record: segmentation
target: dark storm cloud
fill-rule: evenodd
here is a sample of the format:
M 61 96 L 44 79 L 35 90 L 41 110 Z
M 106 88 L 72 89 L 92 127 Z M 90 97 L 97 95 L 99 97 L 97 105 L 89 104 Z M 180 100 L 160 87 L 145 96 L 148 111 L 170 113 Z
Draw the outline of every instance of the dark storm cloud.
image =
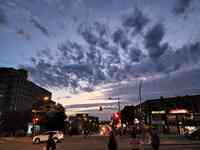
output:
M 72 89 L 78 89 L 78 88 L 85 91 L 90 91 L 92 90 L 94 85 L 96 85 L 106 79 L 100 68 L 100 63 L 98 51 L 95 49 L 89 49 L 89 52 L 83 52 L 80 45 L 76 43 L 68 42 L 64 42 L 66 43 L 62 43 L 62 46 L 59 46 L 58 53 L 59 51 L 60 55 L 59 57 L 55 63 L 51 63 L 52 59 L 48 59 L 54 56 L 51 56 L 45 55 L 49 51 L 41 51 L 43 52 L 47 59 L 43 58 L 43 57 L 40 53 L 37 58 L 32 58 L 33 67 L 27 67 L 34 79 L 35 80 L 39 83 L 46 86 L 51 86 L 68 87 Z M 88 85 L 81 85 L 80 81 L 84 81 L 88 82 Z M 80 52 L 82 52 L 82 53 L 81 55 Z
M 159 23 L 158 23 L 153 26 L 153 27 L 148 30 L 144 38 L 145 40 L 145 46 L 147 49 L 150 57 L 153 59 L 159 58 L 160 56 L 164 54 L 164 53 L 167 49 L 168 48 L 168 44 L 167 43 L 161 44 L 162 41 L 165 34 L 165 30 L 163 24 Z
M 143 54 L 141 50 L 137 48 L 133 47 L 131 47 L 128 52 L 129 57 L 132 63 L 133 62 L 139 62 Z
M 95 36 L 95 34 L 90 31 L 92 31 L 92 27 L 87 24 L 81 24 L 79 27 L 78 32 L 88 44 L 92 45 L 96 45 L 98 41 L 97 36 L 96 34 Z
M 79 82 L 78 84 L 78 79 L 82 79 L 87 80 L 87 76 L 91 73 L 87 66 L 81 65 L 68 65 L 64 66 L 52 65 L 43 61 L 39 61 L 34 67 L 31 67 L 27 68 L 31 74 L 37 82 L 44 86 L 49 87 L 66 87 L 74 89 L 80 87 Z M 84 88 L 85 90 L 87 89 L 85 88 Z M 88 88 L 89 90 L 89 87 Z
M 75 60 L 78 64 L 79 61 L 79 63 L 83 61 L 84 55 L 84 50 L 82 46 L 81 45 L 76 43 L 77 42 L 73 42 L 67 41 L 69 42 L 65 42 L 58 45 L 58 47 L 59 53 L 60 51 L 63 56 L 65 60 L 66 58 L 68 61 L 73 63 Z
M 84 40 L 90 45 L 94 46 L 98 44 L 99 45 L 104 45 L 104 47 L 106 43 L 105 38 L 106 37 L 108 36 L 107 30 L 108 30 L 105 24 L 101 23 L 100 23 L 96 21 L 96 22 L 89 24 L 91 23 L 83 23 L 79 25 L 78 30 L 79 35 L 81 35 Z
M 174 52 L 174 54 L 172 54 L 172 58 L 171 56 L 173 63 L 174 61 L 174 65 L 176 62 L 176 66 L 182 66 L 186 64 L 188 64 L 195 65 L 199 63 L 200 57 L 200 42 L 196 42 L 186 45 Z
M 78 88 L 85 91 L 92 91 L 95 86 L 105 81 L 114 81 L 114 80 L 118 81 L 128 79 L 128 76 L 134 77 L 143 76 L 152 76 L 158 74 L 166 74 L 179 70 L 185 66 L 188 65 L 188 66 L 199 63 L 200 57 L 200 43 L 195 43 L 193 44 L 187 45 L 175 51 L 169 51 L 160 57 L 155 60 L 147 59 L 141 63 L 135 64 L 129 64 L 129 66 L 123 66 L 120 68 L 114 65 L 109 65 L 110 62 L 105 62 L 107 61 L 101 62 L 104 60 L 95 60 L 99 58 L 92 54 L 91 56 L 85 55 L 82 62 L 77 62 L 74 58 L 73 60 L 75 64 L 68 64 L 67 61 L 73 61 L 66 59 L 66 63 L 62 61 L 69 56 L 65 55 L 62 55 L 62 59 L 60 58 L 58 59 L 59 61 L 53 64 L 44 61 L 37 58 L 32 59 L 33 61 L 34 67 L 27 68 L 30 72 L 32 77 L 39 83 L 45 86 L 51 86 L 66 87 L 74 89 Z M 139 49 L 131 49 L 134 51 L 132 55 L 133 59 L 137 62 L 140 55 L 141 57 L 141 53 Z M 83 87 L 78 80 L 87 81 L 88 85 Z M 95 51 L 95 49 L 92 50 Z M 100 54 L 103 55 L 103 53 Z M 101 64 L 104 63 L 104 65 Z
M 2 25 L 6 25 L 7 23 L 6 15 L 3 9 L 0 7 L 0 24 Z
M 100 37 L 104 37 L 102 36 L 109 34 L 107 32 L 107 28 L 105 24 L 101 23 L 96 21 L 96 23 L 95 21 L 93 25 L 94 27 L 94 28 L 98 34 L 99 36 Z
M 200 44 L 199 42 L 196 42 L 189 44 L 182 47 L 176 50 L 169 50 L 163 55 L 157 59 L 152 61 L 151 66 L 152 71 L 154 67 L 155 73 L 155 74 L 158 73 L 165 73 L 163 74 L 170 73 L 176 71 L 178 71 L 184 68 L 187 69 L 187 67 L 189 67 L 197 65 L 199 62 L 200 64 Z
M 145 47 L 148 53 L 146 54 L 143 49 L 138 47 L 134 40 L 135 40 L 131 32 L 126 28 L 133 28 L 135 32 L 141 32 L 150 20 L 140 19 L 144 21 L 139 21 L 139 16 L 143 16 L 143 18 L 147 18 L 139 10 L 135 10 L 135 16 L 131 16 L 132 18 L 127 19 L 125 23 L 116 29 L 111 30 L 108 25 L 100 22 L 86 23 L 82 23 L 78 28 L 77 32 L 87 44 L 81 44 L 77 42 L 68 41 L 58 44 L 56 51 L 56 56 L 50 53 L 51 50 L 42 50 L 38 56 L 31 59 L 33 65 L 26 68 L 31 72 L 31 76 L 36 82 L 48 87 L 64 87 L 73 92 L 76 90 L 80 90 L 90 92 L 97 86 L 102 83 L 109 83 L 122 81 L 140 77 L 145 77 L 163 74 L 169 74 L 182 69 L 186 66 L 190 66 L 199 63 L 200 57 L 200 47 L 198 42 L 196 43 L 186 45 L 179 49 L 174 49 L 170 47 L 168 43 L 163 43 L 163 39 L 165 35 L 165 28 L 163 23 L 157 23 L 149 28 L 145 34 L 141 34 L 140 36 L 144 43 L 143 47 Z
M 164 54 L 159 57 L 155 59 L 150 58 L 143 56 L 144 57 L 145 57 L 140 63 L 134 64 L 127 63 L 123 69 L 123 73 L 126 74 L 126 77 L 135 77 L 133 78 L 141 77 L 145 77 L 159 75 L 171 74 L 171 73 L 183 70 L 186 70 L 199 64 L 200 62 L 200 44 L 199 42 L 195 42 L 190 44 L 189 44 L 182 47 L 178 49 L 171 49 L 167 50 Z
M 117 50 L 115 46 L 111 45 L 110 44 L 111 40 L 110 42 L 111 36 L 110 38 L 109 28 L 103 23 L 97 22 L 97 21 L 93 23 L 83 23 L 79 25 L 78 30 L 79 35 L 84 39 L 89 46 L 90 53 L 89 51 L 87 54 L 89 57 L 90 55 L 90 54 L 94 52 L 98 54 L 99 54 L 99 49 L 97 49 L 97 47 L 103 49 L 101 50 L 106 50 L 110 52 L 111 55 L 113 55 L 117 56 Z
M 113 42 L 115 42 L 115 43 L 120 45 L 121 47 L 122 48 L 126 50 L 131 43 L 127 36 L 126 35 L 125 31 L 122 29 L 118 29 L 113 33 L 112 38 L 113 38 Z
M 38 83 L 43 86 L 48 87 L 56 87 L 60 88 L 67 87 L 73 87 L 73 88 L 77 87 L 77 84 L 73 79 L 69 80 L 70 77 L 69 76 L 66 71 L 66 70 L 59 66 L 49 64 L 42 60 L 40 60 L 40 61 L 36 63 L 34 67 L 30 67 L 24 66 L 30 73 L 30 74 L 34 81 Z
M 142 99 L 145 100 L 155 98 L 160 98 L 160 96 L 164 96 L 167 97 L 185 95 L 195 94 L 199 94 L 200 86 L 199 75 L 200 77 L 200 69 L 198 68 L 195 68 L 184 71 L 178 72 L 171 74 L 167 74 L 159 78 L 143 81 L 142 86 Z M 125 86 L 121 86 L 123 85 L 114 88 L 114 90 L 113 91 L 113 87 L 106 91 L 105 95 L 109 96 L 110 95 L 118 95 L 123 98 L 121 99 L 126 99 L 130 101 L 134 101 L 138 102 L 138 84 L 134 81 L 130 82 Z M 120 95 L 119 93 L 120 90 Z
M 17 35 L 18 35 L 23 38 L 27 40 L 30 40 L 31 39 L 31 35 L 23 30 L 24 29 L 20 29 L 17 31 Z
M 88 74 L 92 74 L 93 73 L 91 68 L 90 67 L 86 65 L 77 64 L 74 64 L 70 65 L 63 66 L 63 68 L 61 69 L 66 71 L 66 73 L 73 73 L 77 75 L 81 78 L 81 75 L 86 74 L 84 75 Z
M 51 49 L 49 48 L 44 49 L 40 50 L 37 54 L 37 57 L 43 57 L 47 58 L 47 59 L 52 61 L 53 59 L 54 61 L 54 58 L 52 54 L 51 53 Z
M 48 29 L 44 26 L 37 20 L 33 18 L 31 19 L 30 20 L 30 21 L 42 34 L 48 37 L 50 36 Z
M 145 26 L 146 26 L 149 21 L 149 18 L 145 15 L 143 13 L 140 9 L 136 8 L 135 8 L 133 12 L 123 17 L 122 25 L 126 28 L 132 29 L 132 28 L 134 29 L 132 33 L 133 35 L 141 32 Z
M 49 82 L 51 82 L 51 86 L 56 87 L 60 87 L 62 86 L 58 83 L 63 82 L 59 80 L 61 79 L 53 75 L 55 73 L 52 73 L 52 66 L 50 64 L 43 62 L 45 61 L 41 61 L 37 63 L 34 67 L 26 66 L 19 66 L 28 70 L 31 76 L 31 79 L 35 81 L 37 83 L 43 86 L 49 87 Z M 66 85 L 67 87 L 67 84 Z
M 178 15 L 184 14 L 190 7 L 192 3 L 194 0 L 177 0 L 176 4 L 173 10 L 174 13 Z

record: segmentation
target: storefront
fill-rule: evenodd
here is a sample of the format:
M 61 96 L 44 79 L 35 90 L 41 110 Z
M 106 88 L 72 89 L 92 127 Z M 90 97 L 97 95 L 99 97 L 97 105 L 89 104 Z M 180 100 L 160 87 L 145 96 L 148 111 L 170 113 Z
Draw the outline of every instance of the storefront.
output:
M 194 117 L 192 113 L 191 113 L 186 109 L 174 108 L 172 108 L 168 110 L 152 110 L 146 118 L 146 122 L 148 125 L 155 126 L 159 128 L 161 132 L 166 133 L 171 133 L 182 134 L 186 132 L 186 127 L 189 128 L 194 126 L 194 122 L 193 119 Z
M 192 119 L 193 121 L 193 117 L 192 113 L 190 113 L 187 109 L 181 108 L 173 108 L 168 111 L 166 119 L 168 128 L 170 133 L 176 133 L 178 135 L 184 134 L 185 133 L 187 129 L 185 128 L 188 127 L 193 126 Z

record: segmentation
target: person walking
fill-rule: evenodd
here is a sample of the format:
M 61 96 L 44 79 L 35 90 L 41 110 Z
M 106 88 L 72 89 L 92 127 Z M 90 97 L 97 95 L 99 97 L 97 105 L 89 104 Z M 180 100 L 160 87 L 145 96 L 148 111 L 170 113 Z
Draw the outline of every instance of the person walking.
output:
M 54 140 L 53 139 L 53 133 L 50 132 L 48 142 L 47 140 L 46 150 L 55 150 L 56 148 L 56 144 Z
M 144 130 L 144 143 L 146 144 L 150 144 L 151 142 L 150 128 L 146 126 Z
M 133 126 L 131 132 L 131 138 L 135 139 L 136 137 L 137 132 L 136 134 L 136 128 L 137 127 Z
M 151 131 L 151 143 L 153 150 L 159 150 L 160 143 L 160 139 L 158 131 L 156 128 L 153 128 Z
M 109 139 L 108 144 L 108 149 L 111 150 L 117 150 L 117 142 L 113 131 L 110 131 Z
M 136 134 L 137 136 L 137 131 L 136 126 L 133 126 L 131 132 L 131 138 L 128 142 L 129 145 L 130 143 L 131 149 L 132 150 L 142 150 L 143 148 L 143 141 L 141 139 L 137 138 Z

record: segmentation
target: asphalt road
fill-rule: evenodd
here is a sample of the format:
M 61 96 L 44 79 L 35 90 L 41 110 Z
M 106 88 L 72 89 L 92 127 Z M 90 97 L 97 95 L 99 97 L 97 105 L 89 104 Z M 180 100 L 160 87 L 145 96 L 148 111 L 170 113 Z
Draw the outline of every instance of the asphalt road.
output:
M 62 143 L 58 143 L 57 146 L 57 150 L 107 150 L 107 137 L 89 137 L 88 139 L 84 139 L 81 137 L 65 137 L 65 139 Z M 26 139 L 21 139 L 13 140 L 2 142 L 0 144 L 0 150 L 43 150 L 43 146 L 44 148 L 45 144 L 32 144 L 30 138 L 24 138 Z M 194 144 L 179 145 L 175 144 L 171 145 L 167 144 L 163 144 L 165 145 L 161 145 L 160 150 L 198 150 L 200 149 L 200 145 Z M 131 150 L 131 148 L 127 141 L 129 139 L 125 138 L 118 138 L 118 142 L 119 148 L 118 150 Z M 145 145 L 144 149 L 147 150 L 151 150 L 151 149 L 150 145 Z

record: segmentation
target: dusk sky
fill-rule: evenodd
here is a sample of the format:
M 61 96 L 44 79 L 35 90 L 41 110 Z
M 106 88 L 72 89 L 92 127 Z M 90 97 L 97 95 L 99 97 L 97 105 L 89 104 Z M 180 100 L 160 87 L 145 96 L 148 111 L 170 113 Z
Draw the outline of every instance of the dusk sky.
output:
M 26 68 L 29 72 L 29 79 L 52 92 L 52 99 L 64 105 L 68 113 L 73 112 L 87 112 L 101 117 L 101 119 L 109 119 L 111 113 L 117 110 L 117 100 L 108 100 L 109 96 L 115 98 L 119 97 L 122 107 L 126 104 L 138 104 L 138 88 L 139 82 L 142 82 L 142 101 L 162 96 L 167 97 L 200 94 L 200 0 L 0 0 L 0 67 Z M 98 111 L 98 106 L 103 106 L 103 111 Z

